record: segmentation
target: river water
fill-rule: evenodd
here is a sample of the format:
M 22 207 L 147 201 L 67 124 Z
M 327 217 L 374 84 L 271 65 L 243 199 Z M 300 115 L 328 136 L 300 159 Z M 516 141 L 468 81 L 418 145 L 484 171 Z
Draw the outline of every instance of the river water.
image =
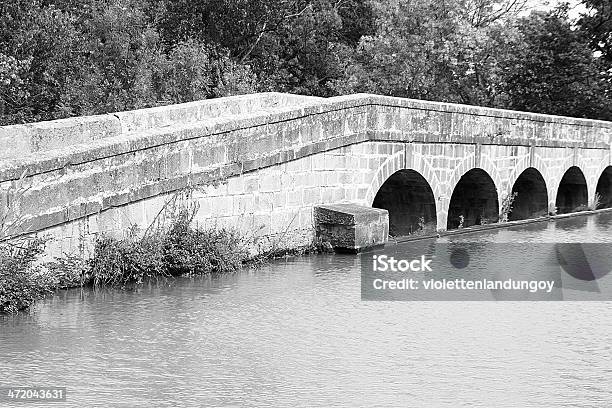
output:
M 118 291 L 67 290 L 36 305 L 30 313 L 0 318 L 0 386 L 66 386 L 68 401 L 51 406 L 97 407 L 254 406 L 289 407 L 376 406 L 453 407 L 612 407 L 612 302 L 367 302 L 360 299 L 360 257 L 348 255 L 324 255 L 276 262 L 263 268 L 215 278 L 177 279 L 167 284 L 148 286 L 132 292 Z M 440 238 L 438 242 L 612 242 L 612 214 L 608 213 Z

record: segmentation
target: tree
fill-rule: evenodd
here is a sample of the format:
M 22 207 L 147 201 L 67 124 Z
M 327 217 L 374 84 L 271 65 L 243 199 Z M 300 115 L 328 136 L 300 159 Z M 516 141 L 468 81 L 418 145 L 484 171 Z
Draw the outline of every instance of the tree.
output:
M 0 2 L 0 78 L 4 78 L 0 83 L 0 124 L 16 123 L 51 119 L 66 116 L 61 107 L 61 97 L 66 81 L 76 67 L 73 56 L 81 38 L 73 23 L 73 17 L 52 6 L 44 7 L 36 0 L 20 0 L 13 2 Z
M 203 99 L 255 92 L 257 88 L 256 78 L 248 65 L 238 64 L 230 58 L 228 52 L 213 46 L 200 43 L 194 40 L 189 40 L 179 44 L 168 53 L 167 57 L 160 61 L 154 74 L 154 88 L 157 94 L 157 100 L 166 103 L 180 103 Z
M 368 92 L 413 98 L 484 105 L 498 105 L 498 62 L 506 57 L 511 43 L 517 39 L 517 30 L 511 25 L 501 23 L 518 12 L 522 3 L 517 2 L 507 6 L 498 1 L 484 0 L 452 0 L 443 2 L 432 0 L 400 0 L 393 2 L 380 2 L 376 4 L 377 28 L 376 35 L 363 37 L 353 58 L 346 68 L 345 78 L 336 81 L 334 85 L 338 93 Z
M 78 28 L 82 33 L 83 39 L 80 52 L 75 56 L 78 60 L 80 69 L 69 76 L 69 83 L 61 100 L 72 115 L 82 115 L 125 110 L 156 105 L 156 100 L 152 82 L 153 69 L 158 60 L 163 58 L 156 31 L 149 22 L 147 16 L 138 3 L 127 0 L 93 1 L 90 12 L 78 21 Z
M 563 9 L 547 13 L 538 12 L 520 20 L 518 25 L 523 41 L 514 48 L 510 58 L 503 62 L 505 91 L 509 99 L 508 108 L 561 115 L 605 119 L 612 119 L 609 101 L 606 96 L 609 91 L 609 85 L 602 73 L 603 68 L 600 60 L 593 53 L 589 46 L 590 39 L 582 31 L 572 28 Z
M 150 15 L 150 3 L 146 0 L 56 0 L 18 0 L 14 2 L 0 2 L 0 110 L 0 124 L 20 123 L 133 109 L 241 93 L 257 91 L 256 77 L 247 64 L 242 64 L 231 59 L 228 50 L 212 42 L 191 39 L 166 48 L 162 46 L 156 22 Z
M 589 39 L 591 47 L 595 50 L 600 52 L 609 66 L 612 66 L 612 3 L 608 0 L 583 0 L 583 4 L 587 7 L 587 13 L 583 14 L 578 22 L 581 29 Z
M 257 91 L 270 90 L 322 96 L 360 92 L 599 118 L 611 118 L 612 62 L 610 30 L 610 5 L 608 0 L 583 0 L 591 8 L 574 30 L 562 8 L 554 13 L 539 13 L 517 21 L 528 0 L 102 0 L 0 0 L 0 124 L 19 123 L 140 108 Z
M 321 95 L 330 95 L 329 82 L 343 73 L 343 60 L 347 50 L 353 48 L 360 38 L 373 30 L 373 15 L 368 0 L 255 0 L 251 1 L 229 0 L 180 0 L 176 1 L 161 1 L 149 9 L 158 21 L 163 42 L 168 49 L 189 39 L 217 44 L 229 51 L 230 57 L 238 62 L 251 65 L 259 78 L 262 89 Z

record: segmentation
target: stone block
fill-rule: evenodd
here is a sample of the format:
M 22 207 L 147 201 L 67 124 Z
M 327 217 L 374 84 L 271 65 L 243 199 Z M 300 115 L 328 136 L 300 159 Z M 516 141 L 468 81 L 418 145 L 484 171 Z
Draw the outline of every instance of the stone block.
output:
M 312 205 L 317 204 L 321 202 L 321 188 L 319 187 L 310 187 L 312 188 L 307 188 L 303 190 L 303 203 L 306 205 Z
M 330 243 L 337 252 L 358 252 L 377 247 L 384 246 L 388 239 L 389 218 L 387 210 L 368 207 L 350 203 L 345 204 L 323 205 L 314 208 L 314 214 L 316 231 L 319 238 Z
M 260 184 L 260 191 L 268 192 L 273 191 L 279 191 L 281 188 L 281 178 L 277 173 L 273 173 L 268 171 L 268 174 L 261 175 Z
M 30 136 L 29 128 L 24 125 L 15 125 L 9 126 L 0 127 L 0 159 L 14 157 L 21 157 L 31 153 Z
M 118 119 L 112 115 L 98 115 L 96 116 L 88 116 L 33 123 L 27 125 L 29 133 L 29 139 L 32 151 L 44 151 L 61 148 L 81 143 L 89 143 L 96 140 L 117 136 L 121 134 L 121 127 Z
M 228 194 L 232 195 L 236 195 L 243 194 L 245 190 L 245 185 L 244 178 L 239 176 L 240 177 L 233 177 L 229 179 L 228 180 Z
M 303 192 L 302 188 L 297 190 L 292 190 L 287 192 L 287 201 L 286 205 L 289 207 L 297 207 L 302 206 L 304 202 L 303 201 L 302 196 Z

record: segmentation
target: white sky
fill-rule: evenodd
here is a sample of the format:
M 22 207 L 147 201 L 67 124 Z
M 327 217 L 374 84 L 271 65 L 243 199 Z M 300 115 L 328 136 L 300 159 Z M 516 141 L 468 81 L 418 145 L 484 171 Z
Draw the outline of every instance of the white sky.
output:
M 586 8 L 581 4 L 580 0 L 531 0 L 530 9 L 531 10 L 537 9 L 542 10 L 546 10 L 551 9 L 561 3 L 569 3 L 570 7 L 569 16 L 572 20 L 578 18 L 580 14 L 586 11 Z M 528 11 L 524 14 L 529 14 L 530 11 Z

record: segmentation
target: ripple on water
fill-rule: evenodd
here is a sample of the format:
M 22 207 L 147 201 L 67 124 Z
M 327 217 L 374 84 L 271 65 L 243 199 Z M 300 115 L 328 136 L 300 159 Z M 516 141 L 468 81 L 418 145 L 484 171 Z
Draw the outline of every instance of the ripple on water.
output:
M 146 287 L 134 292 L 71 290 L 39 303 L 30 314 L 0 318 L 0 371 L 6 385 L 56 385 L 68 387 L 68 406 L 276 406 L 422 406 L 426 407 L 557 406 L 602 406 L 612 400 L 608 379 L 612 370 L 610 357 L 612 309 L 610 302 L 467 302 L 361 302 L 359 257 L 326 255 L 270 264 L 264 268 L 215 278 L 178 279 L 166 285 Z M 442 238 L 440 242 L 472 241 L 483 242 L 561 242 L 566 241 L 611 242 L 612 215 L 598 215 L 522 226 L 467 235 Z

